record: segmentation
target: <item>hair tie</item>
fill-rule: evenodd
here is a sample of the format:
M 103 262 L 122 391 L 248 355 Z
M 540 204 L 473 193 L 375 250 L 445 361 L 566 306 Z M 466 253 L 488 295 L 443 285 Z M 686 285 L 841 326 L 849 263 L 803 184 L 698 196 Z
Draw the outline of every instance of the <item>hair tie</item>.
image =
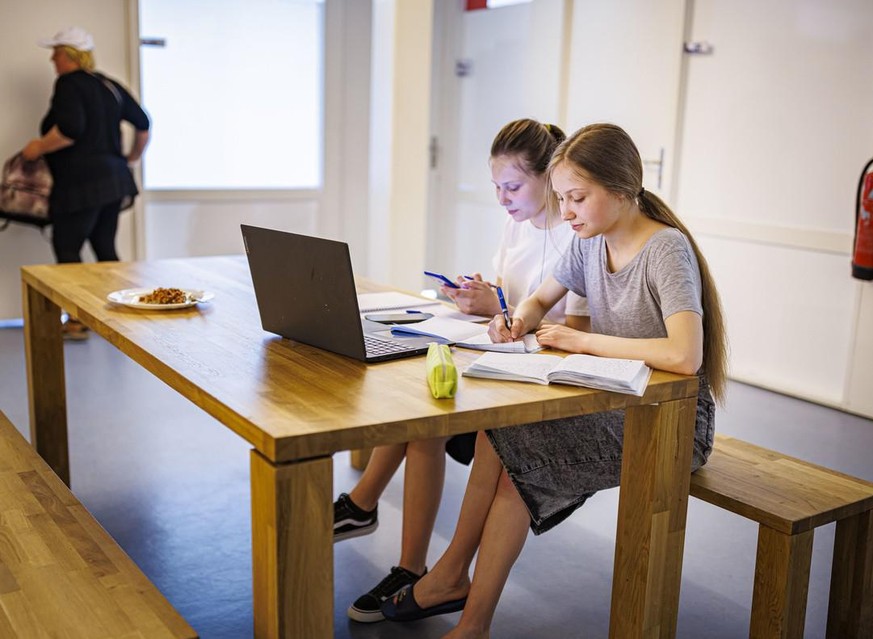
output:
M 645 190 L 644 188 L 645 187 L 641 188 L 637 196 L 638 198 L 642 198 L 645 194 Z
M 547 132 L 551 134 L 551 125 L 547 123 L 543 124 Z

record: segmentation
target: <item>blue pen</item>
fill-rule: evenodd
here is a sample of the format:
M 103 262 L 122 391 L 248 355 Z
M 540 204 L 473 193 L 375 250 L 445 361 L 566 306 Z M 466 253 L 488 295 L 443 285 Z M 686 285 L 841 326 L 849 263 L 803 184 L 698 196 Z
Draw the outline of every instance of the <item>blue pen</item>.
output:
M 506 303 L 502 289 L 500 286 L 496 286 L 496 290 L 498 298 L 502 311 L 505 323 L 507 329 L 511 329 L 511 320 L 509 314 L 508 308 Z

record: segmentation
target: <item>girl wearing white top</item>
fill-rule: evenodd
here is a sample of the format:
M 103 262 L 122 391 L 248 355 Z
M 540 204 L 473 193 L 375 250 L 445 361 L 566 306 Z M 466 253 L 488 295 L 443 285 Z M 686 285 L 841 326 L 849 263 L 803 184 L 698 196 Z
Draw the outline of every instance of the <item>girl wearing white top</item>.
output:
M 566 251 L 573 236 L 572 228 L 562 223 L 558 214 L 547 211 L 545 172 L 553 150 L 566 137 L 559 127 L 527 119 L 512 121 L 501 129 L 492 143 L 490 162 L 493 183 L 498 201 L 508 214 L 499 248 L 493 259 L 496 280 L 493 284 L 484 280 L 479 273 L 473 274 L 473 281 L 459 275 L 457 282 L 460 288 L 441 287 L 441 292 L 454 301 L 462 312 L 490 316 L 501 314 L 501 309 L 493 286 L 502 287 L 510 312 L 514 311 L 514 305 L 527 298 L 552 272 L 557 262 Z M 587 307 L 584 299 L 571 292 L 551 309 L 544 319 L 549 322 L 564 324 L 567 316 L 588 316 Z

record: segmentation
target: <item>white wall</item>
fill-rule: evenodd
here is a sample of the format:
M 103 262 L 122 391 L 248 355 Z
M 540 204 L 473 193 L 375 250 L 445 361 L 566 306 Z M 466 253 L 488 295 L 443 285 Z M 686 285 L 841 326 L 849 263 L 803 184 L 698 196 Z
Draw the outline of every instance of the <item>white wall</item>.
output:
M 143 259 L 156 259 L 223 254 L 240 254 L 244 252 L 239 224 L 247 224 L 306 234 L 319 234 L 318 223 L 319 202 L 317 193 L 301 193 L 298 197 L 279 200 L 266 198 L 186 199 L 152 195 L 146 207 L 144 230 L 147 241 Z
M 374 0 L 372 21 L 373 53 L 371 70 L 372 106 L 370 113 L 369 251 L 370 255 L 368 274 L 380 280 L 409 289 L 415 289 L 420 280 L 427 243 L 428 189 L 428 145 L 430 120 L 433 16 L 433 0 Z

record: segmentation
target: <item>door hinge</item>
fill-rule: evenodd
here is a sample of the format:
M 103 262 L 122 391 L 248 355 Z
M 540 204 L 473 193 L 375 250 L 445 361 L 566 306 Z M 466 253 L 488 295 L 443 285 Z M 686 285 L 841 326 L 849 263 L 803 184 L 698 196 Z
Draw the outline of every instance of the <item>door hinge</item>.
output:
M 432 170 L 437 168 L 439 152 L 438 139 L 436 136 L 431 136 L 428 149 L 429 153 L 429 163 Z

